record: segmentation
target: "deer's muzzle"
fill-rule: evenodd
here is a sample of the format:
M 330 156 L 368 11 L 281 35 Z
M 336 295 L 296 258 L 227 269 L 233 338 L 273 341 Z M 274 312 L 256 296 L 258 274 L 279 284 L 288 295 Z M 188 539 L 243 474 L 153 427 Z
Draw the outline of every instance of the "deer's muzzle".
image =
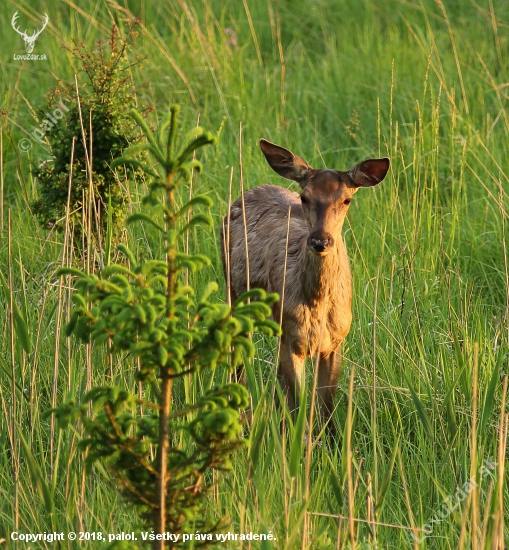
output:
M 326 254 L 332 249 L 334 242 L 333 238 L 330 234 L 326 233 L 327 234 L 312 234 L 308 237 L 307 244 L 308 248 L 317 255 L 322 256 Z

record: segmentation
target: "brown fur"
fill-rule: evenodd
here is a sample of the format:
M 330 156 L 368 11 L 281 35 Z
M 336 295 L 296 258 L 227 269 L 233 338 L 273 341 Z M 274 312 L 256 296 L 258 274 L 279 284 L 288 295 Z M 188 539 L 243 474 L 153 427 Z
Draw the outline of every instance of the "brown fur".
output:
M 269 292 L 282 293 L 284 271 L 288 209 L 291 208 L 287 257 L 286 281 L 282 317 L 281 361 L 278 373 L 291 410 L 295 410 L 306 358 L 319 354 L 318 391 L 322 401 L 322 411 L 325 418 L 332 413 L 340 366 L 340 345 L 349 332 L 352 319 L 351 304 L 352 297 L 350 265 L 342 235 L 342 227 L 350 201 L 358 188 L 375 185 L 383 179 L 389 167 L 389 159 L 377 159 L 363 162 L 347 172 L 331 170 L 315 170 L 292 152 L 262 139 L 260 145 L 271 167 L 282 176 L 299 182 L 302 188 L 301 195 L 276 186 L 265 185 L 252 189 L 244 194 L 245 213 L 248 241 L 250 288 L 262 288 Z M 230 248 L 229 252 L 232 304 L 246 289 L 246 254 L 242 202 L 240 198 L 232 205 L 230 216 Z M 281 301 L 273 305 L 273 317 L 278 323 L 281 318 Z M 221 233 L 223 267 L 226 277 L 226 264 L 223 232 Z M 228 228 L 228 221 L 225 217 L 223 228 Z M 324 314 L 323 328 L 320 323 Z

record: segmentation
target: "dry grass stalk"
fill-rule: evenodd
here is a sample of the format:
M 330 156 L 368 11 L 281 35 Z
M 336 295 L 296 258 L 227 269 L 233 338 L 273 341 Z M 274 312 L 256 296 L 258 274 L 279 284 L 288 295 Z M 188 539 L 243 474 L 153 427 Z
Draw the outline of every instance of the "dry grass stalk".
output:
M 57 404 L 58 390 L 58 380 L 60 353 L 60 341 L 62 322 L 63 300 L 63 291 L 64 279 L 60 277 L 58 289 L 58 300 L 55 333 L 55 348 L 53 366 L 52 401 L 52 408 L 56 408 Z M 71 149 L 70 165 L 68 187 L 68 194 L 66 208 L 66 215 L 62 253 L 61 267 L 68 267 L 68 252 L 67 254 L 70 227 L 69 224 L 70 206 L 72 185 L 72 179 L 76 138 L 73 138 Z M 54 467 L 54 452 L 55 430 L 55 415 L 51 415 L 50 420 L 50 463 L 51 477 L 55 476 Z M 68 287 L 69 285 L 69 277 L 67 276 L 65 280 Z
M 19 471 L 20 467 L 19 458 L 19 450 L 17 434 L 17 421 L 16 419 L 18 406 L 17 401 L 16 377 L 15 342 L 14 305 L 14 287 L 12 269 L 12 237 L 11 214 L 10 207 L 7 212 L 7 231 L 8 273 L 9 305 L 10 339 L 11 365 L 11 403 L 10 426 L 9 434 L 10 438 L 11 456 L 11 465 L 13 480 L 13 490 L 14 488 L 13 501 L 14 526 L 17 530 L 19 526 Z
M 351 548 L 355 548 L 356 540 L 355 531 L 354 512 L 355 508 L 354 503 L 354 495 L 352 475 L 352 454 L 351 443 L 352 431 L 353 403 L 354 377 L 355 369 L 353 366 L 350 373 L 347 414 L 346 437 L 346 453 L 347 475 L 348 497 L 348 508 L 349 512 L 348 517 L 349 533 Z

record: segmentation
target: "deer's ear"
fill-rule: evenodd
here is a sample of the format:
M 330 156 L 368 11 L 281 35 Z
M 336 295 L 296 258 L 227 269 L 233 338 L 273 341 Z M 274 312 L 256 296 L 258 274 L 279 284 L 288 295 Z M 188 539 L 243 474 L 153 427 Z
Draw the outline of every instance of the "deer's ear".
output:
M 298 182 L 304 188 L 307 177 L 313 169 L 302 159 L 288 150 L 282 147 L 272 143 L 264 139 L 260 139 L 260 145 L 261 149 L 265 156 L 268 163 L 276 173 L 283 177 Z
M 377 185 L 385 178 L 390 166 L 390 161 L 387 157 L 380 159 L 372 159 L 364 161 L 360 163 L 350 170 L 349 169 L 348 173 L 356 187 L 369 187 Z

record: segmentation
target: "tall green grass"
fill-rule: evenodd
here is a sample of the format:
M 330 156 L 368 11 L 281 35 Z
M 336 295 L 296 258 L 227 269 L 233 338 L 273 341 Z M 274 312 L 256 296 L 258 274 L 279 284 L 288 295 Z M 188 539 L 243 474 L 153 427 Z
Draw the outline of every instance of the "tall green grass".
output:
M 2 206 L 0 213 L 0 323 L 0 441 L 0 539 L 12 532 L 76 531 L 129 532 L 138 525 L 132 511 L 117 499 L 102 468 L 87 472 L 77 446 L 81 434 L 54 430 L 42 412 L 68 395 L 114 379 L 134 388 L 134 366 L 127 356 L 108 364 L 96 349 L 85 349 L 63 338 L 61 328 L 69 317 L 71 289 L 53 275 L 58 268 L 73 259 L 61 236 L 38 226 L 28 207 L 38 192 L 29 168 L 50 156 L 37 142 L 26 155 L 16 145 L 37 126 L 32 116 L 57 77 L 72 80 L 76 67 L 67 47 L 75 37 L 91 45 L 105 37 L 112 23 L 139 16 L 141 33 L 132 50 L 146 59 L 132 68 L 139 105 L 163 112 L 174 101 L 182 105 L 185 124 L 201 123 L 220 132 L 219 146 L 203 155 L 206 170 L 193 187 L 214 197 L 217 227 L 227 208 L 230 168 L 234 168 L 233 195 L 239 194 L 239 121 L 242 125 L 242 161 L 245 188 L 265 183 L 291 185 L 271 173 L 256 145 L 260 136 L 289 147 L 315 166 L 344 169 L 369 156 L 390 156 L 391 174 L 378 188 L 359 191 L 351 208 L 344 236 L 351 259 L 355 291 L 353 324 L 344 349 L 344 362 L 334 419 L 339 429 L 338 442 L 313 440 L 309 455 L 301 427 L 285 417 L 285 437 L 280 432 L 281 412 L 274 404 L 276 342 L 254 334 L 259 354 L 245 369 L 253 404 L 246 420 L 252 444 L 210 501 L 210 515 L 229 515 L 233 532 L 273 532 L 278 540 L 260 548 L 369 548 L 492 549 L 509 547 L 507 475 L 506 471 L 509 280 L 507 255 L 509 190 L 506 60 L 509 53 L 509 4 L 495 0 L 478 2 L 406 1 L 247 1 L 91 2 L 10 0 L 1 6 Z M 28 30 L 47 12 L 51 23 L 38 39 L 34 53 L 46 53 L 48 61 L 15 61 L 12 54 L 23 53 L 23 41 L 9 26 L 16 9 Z M 208 250 L 214 265 L 190 279 L 198 290 L 212 278 L 224 285 L 220 266 L 218 232 L 196 231 L 188 246 Z M 124 237 L 139 254 L 161 255 L 162 244 L 147 226 L 146 231 L 129 230 Z M 204 373 L 198 387 L 182 384 L 181 399 L 189 399 L 229 373 Z M 128 199 L 135 204 L 146 190 L 142 181 L 132 182 Z M 448 495 L 459 495 L 460 505 L 448 515 L 443 507 Z M 473 475 L 477 486 L 464 497 L 457 492 Z M 433 531 L 417 546 L 420 530 L 434 518 Z M 231 548 L 256 548 L 258 543 L 231 542 Z M 307 371 L 308 404 L 313 372 Z

